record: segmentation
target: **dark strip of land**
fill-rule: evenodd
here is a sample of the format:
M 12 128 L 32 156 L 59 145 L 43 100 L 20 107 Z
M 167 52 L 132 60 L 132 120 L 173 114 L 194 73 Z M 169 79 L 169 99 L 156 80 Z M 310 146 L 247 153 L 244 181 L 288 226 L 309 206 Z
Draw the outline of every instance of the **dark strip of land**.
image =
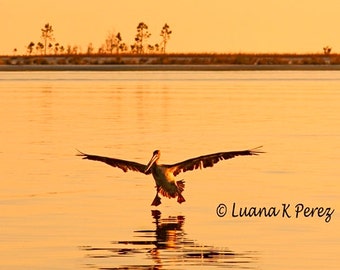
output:
M 143 55 L 131 54 L 107 55 L 90 55 L 80 54 L 78 55 L 49 55 L 19 56 L 0 56 L 0 71 L 106 71 L 151 71 L 162 70 L 167 71 L 198 70 L 202 71 L 207 70 L 217 71 L 258 70 L 340 70 L 340 55 L 336 54 L 265 54 L 147 54 Z
M 271 70 L 307 70 L 340 70 L 340 65 L 4 65 L 0 66 L 0 71 L 247 71 L 264 70 L 262 71 Z

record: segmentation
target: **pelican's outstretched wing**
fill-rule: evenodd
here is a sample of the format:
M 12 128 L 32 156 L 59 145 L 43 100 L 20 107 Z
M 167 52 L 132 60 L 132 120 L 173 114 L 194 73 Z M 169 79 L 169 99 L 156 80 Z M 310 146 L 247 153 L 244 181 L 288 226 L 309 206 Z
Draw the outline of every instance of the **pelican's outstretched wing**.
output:
M 200 169 L 208 167 L 211 167 L 216 163 L 222 160 L 233 158 L 237 156 L 246 155 L 257 155 L 264 152 L 256 150 L 263 146 L 261 146 L 250 150 L 237 151 L 223 152 L 206 155 L 186 160 L 172 165 L 168 165 L 169 169 L 172 171 L 175 176 L 182 172 L 184 172 L 190 170 L 194 170 L 200 168 Z
M 134 171 L 140 172 L 144 174 L 149 174 L 151 173 L 150 169 L 147 173 L 145 173 L 146 165 L 141 164 L 136 162 L 129 161 L 113 158 L 106 157 L 102 156 L 92 155 L 84 153 L 78 150 L 79 154 L 76 155 L 79 156 L 83 157 L 83 159 L 87 159 L 91 160 L 100 161 L 105 163 L 111 166 L 116 167 L 126 172 L 129 170 Z

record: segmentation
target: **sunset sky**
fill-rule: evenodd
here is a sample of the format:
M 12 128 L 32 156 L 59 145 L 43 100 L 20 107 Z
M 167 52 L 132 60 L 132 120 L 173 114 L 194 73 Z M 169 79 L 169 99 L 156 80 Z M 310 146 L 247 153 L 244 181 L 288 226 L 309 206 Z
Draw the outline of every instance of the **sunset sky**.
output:
M 40 41 L 41 29 L 48 21 L 53 27 L 55 40 L 64 45 L 79 45 L 85 52 L 88 44 L 92 42 L 96 50 L 103 44 L 109 31 L 120 32 L 124 42 L 129 45 L 133 43 L 138 23 L 143 22 L 148 25 L 151 36 L 148 43 L 154 44 L 160 42 L 160 32 L 164 23 L 168 23 L 173 33 L 168 44 L 167 52 L 210 52 L 227 53 L 250 52 L 305 53 L 320 53 L 325 45 L 333 48 L 332 52 L 340 53 L 340 18 L 339 14 L 340 6 L 340 0 L 209 0 L 173 0 L 169 1 L 153 0 L 130 0 L 126 1 L 116 0 L 77 1 L 63 0 L 52 1 L 40 0 L 1 0 L 0 33 L 1 37 L 0 48 L 0 54 L 11 54 L 16 47 L 19 54 L 26 53 L 25 47 L 32 41 L 36 43 Z

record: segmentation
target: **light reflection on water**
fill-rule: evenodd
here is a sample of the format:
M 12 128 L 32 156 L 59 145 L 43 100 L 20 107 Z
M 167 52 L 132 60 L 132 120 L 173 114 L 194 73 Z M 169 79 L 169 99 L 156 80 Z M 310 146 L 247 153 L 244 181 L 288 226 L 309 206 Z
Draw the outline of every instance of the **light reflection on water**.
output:
M 206 267 L 248 269 L 253 269 L 257 268 L 258 253 L 254 251 L 250 252 L 236 252 L 226 247 L 222 248 L 217 248 L 212 246 L 202 245 L 198 242 L 190 239 L 185 232 L 184 228 L 185 222 L 185 217 L 181 215 L 162 218 L 160 210 L 152 210 L 153 223 L 155 228 L 151 229 L 142 229 L 134 231 L 133 236 L 139 240 L 118 240 L 112 241 L 110 245 L 106 247 L 82 246 L 81 248 L 90 260 L 87 264 L 88 267 L 98 269 L 188 269 L 200 267 Z
M 77 269 L 85 267 L 103 268 L 145 266 L 173 268 L 180 262 L 179 268 L 210 266 L 215 269 L 220 267 L 274 269 L 339 269 L 340 172 L 339 160 L 340 144 L 340 72 L 278 72 L 253 72 L 18 72 L 0 73 L 0 142 L 1 179 L 0 184 L 0 267 L 7 269 Z M 157 209 L 163 213 L 159 219 L 150 215 L 150 204 L 155 194 L 153 177 L 131 172 L 126 174 L 105 164 L 82 160 L 76 156 L 76 149 L 89 153 L 130 160 L 146 164 L 155 148 L 162 151 L 161 163 L 171 164 L 204 154 L 261 146 L 266 153 L 255 157 L 241 157 L 221 162 L 212 168 L 185 173 L 177 178 L 186 180 L 184 195 L 186 202 L 180 205 L 175 200 L 165 198 Z M 307 207 L 330 207 L 335 210 L 330 222 L 326 223 L 324 217 L 274 218 L 232 218 L 229 211 L 223 219 L 216 216 L 216 208 L 221 202 L 230 207 L 234 202 L 239 207 L 280 207 L 284 202 L 293 206 L 301 202 Z M 171 228 L 167 240 L 162 239 L 162 228 Z M 124 255 L 118 253 L 126 248 Z M 149 252 L 157 249 L 156 255 Z

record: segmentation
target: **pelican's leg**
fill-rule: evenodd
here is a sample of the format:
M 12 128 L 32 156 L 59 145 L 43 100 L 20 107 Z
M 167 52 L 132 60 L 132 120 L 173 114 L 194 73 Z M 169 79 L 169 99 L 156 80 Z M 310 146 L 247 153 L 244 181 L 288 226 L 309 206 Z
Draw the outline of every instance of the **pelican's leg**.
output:
M 183 194 L 181 194 L 184 189 L 185 185 L 183 178 L 182 180 L 176 182 L 178 193 L 178 195 L 177 202 L 181 204 L 183 202 L 185 202 L 185 198 L 181 195 Z
M 151 205 L 153 206 L 157 206 L 161 204 L 161 199 L 158 195 L 159 190 L 159 186 L 157 184 L 156 189 L 156 195 Z
M 181 193 L 178 193 L 178 195 L 177 202 L 181 204 L 183 202 L 185 202 L 185 198 L 183 197 Z

